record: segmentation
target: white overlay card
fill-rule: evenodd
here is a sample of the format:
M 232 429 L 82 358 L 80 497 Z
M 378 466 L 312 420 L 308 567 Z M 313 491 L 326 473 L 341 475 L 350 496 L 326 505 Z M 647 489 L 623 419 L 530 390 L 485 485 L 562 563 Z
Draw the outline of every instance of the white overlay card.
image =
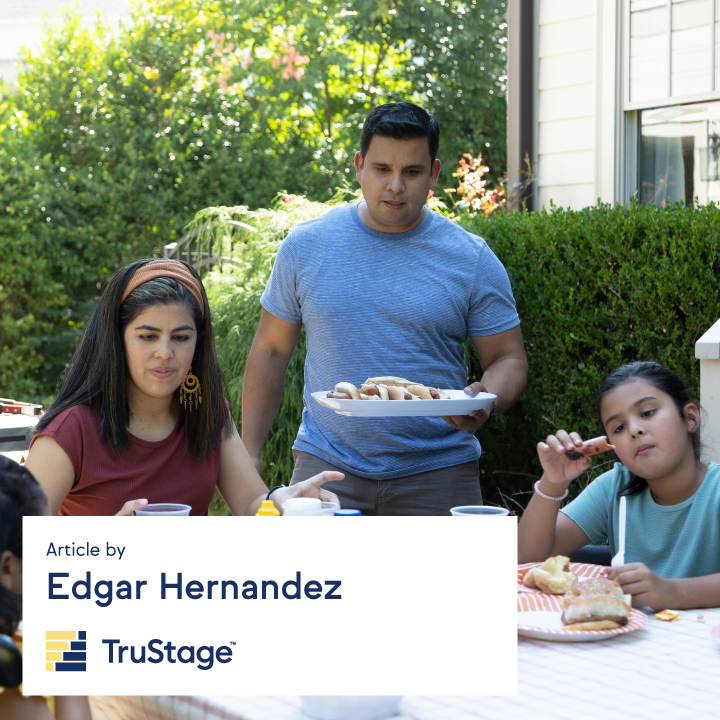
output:
M 368 517 L 356 520 L 296 517 L 282 519 L 213 517 L 125 518 L 81 517 L 24 518 L 23 576 L 23 641 L 24 693 L 32 695 L 507 695 L 517 693 L 516 519 L 512 517 L 455 518 L 451 517 Z

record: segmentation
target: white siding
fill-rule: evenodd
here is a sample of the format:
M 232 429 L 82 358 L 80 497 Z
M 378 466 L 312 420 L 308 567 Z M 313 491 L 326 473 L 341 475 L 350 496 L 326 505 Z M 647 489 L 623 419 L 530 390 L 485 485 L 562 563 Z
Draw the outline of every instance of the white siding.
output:
M 595 196 L 593 183 L 579 184 L 560 186 L 546 186 L 541 189 L 539 195 L 539 207 L 548 210 L 550 209 L 550 200 L 558 207 L 577 209 L 596 204 L 597 199 Z
M 592 0 L 540 0 L 537 39 L 538 52 L 537 81 L 538 103 L 537 117 L 538 207 L 548 207 L 551 199 L 555 205 L 577 209 L 595 203 L 595 161 L 596 139 L 595 111 L 596 103 L 596 2 Z
M 595 4 L 594 0 L 540 0 L 538 4 L 539 6 L 539 23 L 542 25 L 548 25 L 558 22 L 577 18 L 594 16 L 595 12 Z
M 546 90 L 539 93 L 538 114 L 538 120 L 541 130 L 545 126 L 550 126 L 553 121 L 561 121 L 576 118 L 594 118 L 595 96 L 595 83 L 589 83 L 584 85 Z
M 66 0 L 0 0 L 0 77 L 12 86 L 16 76 L 16 64 L 21 48 L 26 47 L 36 50 L 42 35 L 42 30 L 48 21 L 55 22 L 61 17 L 62 10 L 67 8 L 78 9 L 83 13 L 83 22 L 90 24 L 95 22 L 95 12 L 100 11 L 107 22 L 112 25 L 116 25 L 122 20 L 128 20 L 130 16 L 130 0 L 77 0 L 73 3 Z
M 541 58 L 539 64 L 539 78 L 538 86 L 540 90 L 568 87 L 595 82 L 595 50 L 588 50 Z
M 577 119 L 560 120 L 553 122 L 543 122 L 539 128 L 539 144 L 547 154 L 562 153 L 568 153 L 580 150 L 594 150 L 594 139 L 595 125 L 592 117 L 582 117 Z
M 559 52 L 563 54 L 572 53 L 584 50 L 594 51 L 595 25 L 595 19 L 593 13 L 589 17 L 585 17 L 553 22 L 542 27 L 543 31 L 539 39 L 539 57 L 549 57 L 555 55 Z

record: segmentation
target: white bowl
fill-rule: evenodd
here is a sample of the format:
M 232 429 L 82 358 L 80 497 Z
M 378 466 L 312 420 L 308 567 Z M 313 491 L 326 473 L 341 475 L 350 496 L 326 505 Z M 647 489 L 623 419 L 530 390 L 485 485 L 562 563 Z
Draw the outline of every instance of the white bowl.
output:
M 397 713 L 402 696 L 302 696 L 301 701 L 303 712 L 316 720 L 385 720 L 392 717 Z

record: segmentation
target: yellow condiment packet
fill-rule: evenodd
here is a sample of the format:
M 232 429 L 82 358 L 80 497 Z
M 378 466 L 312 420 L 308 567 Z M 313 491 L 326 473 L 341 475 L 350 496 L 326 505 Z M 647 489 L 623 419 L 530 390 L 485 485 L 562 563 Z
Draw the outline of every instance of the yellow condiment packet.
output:
M 678 620 L 680 617 L 680 612 L 668 609 L 663 611 L 655 614 L 656 618 L 662 621 L 672 622 Z

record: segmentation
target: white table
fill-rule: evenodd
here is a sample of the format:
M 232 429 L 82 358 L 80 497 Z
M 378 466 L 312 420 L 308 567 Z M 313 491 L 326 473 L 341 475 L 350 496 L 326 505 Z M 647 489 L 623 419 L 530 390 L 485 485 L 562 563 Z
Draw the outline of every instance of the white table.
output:
M 510 720 L 530 717 L 575 720 L 629 718 L 682 720 L 720 717 L 720 643 L 711 637 L 712 629 L 720 625 L 720 609 L 682 611 L 679 621 L 662 623 L 651 614 L 645 626 L 636 632 L 595 643 L 559 643 L 519 638 L 518 657 L 519 694 L 515 697 L 404 697 L 397 720 L 460 720 L 464 718 L 484 718 L 488 720 Z M 95 720 L 306 720 L 297 697 L 129 697 L 92 699 Z

